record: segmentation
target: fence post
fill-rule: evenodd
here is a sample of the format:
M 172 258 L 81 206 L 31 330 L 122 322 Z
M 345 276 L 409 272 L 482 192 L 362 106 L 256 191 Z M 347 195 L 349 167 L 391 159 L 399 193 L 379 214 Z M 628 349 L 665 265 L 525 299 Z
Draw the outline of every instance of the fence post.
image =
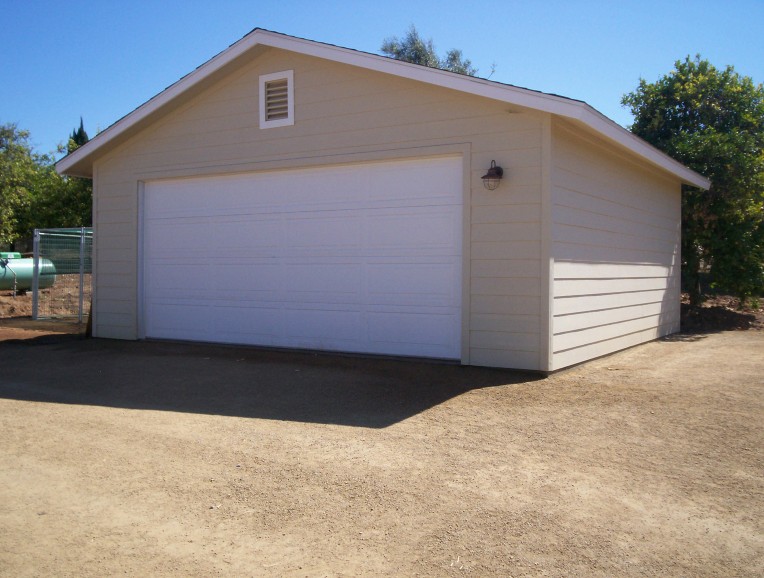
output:
M 38 229 L 34 229 L 33 246 L 33 278 L 32 289 L 33 293 L 32 308 L 32 318 L 37 321 L 38 318 L 38 311 L 39 277 L 40 269 L 39 265 L 40 241 L 40 234 Z
M 83 319 L 84 297 L 84 268 L 85 262 L 84 258 L 85 236 L 85 228 L 81 227 L 79 259 L 79 304 L 78 323 L 82 323 Z

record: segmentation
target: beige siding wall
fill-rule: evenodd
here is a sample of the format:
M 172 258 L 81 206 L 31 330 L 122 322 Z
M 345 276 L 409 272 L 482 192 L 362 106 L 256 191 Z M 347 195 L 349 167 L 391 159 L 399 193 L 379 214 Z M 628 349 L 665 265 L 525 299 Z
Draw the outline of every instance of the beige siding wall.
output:
M 465 164 L 465 255 L 463 360 L 473 364 L 539 369 L 540 285 L 540 201 L 543 116 L 507 109 L 508 105 L 353 67 L 271 49 L 150 126 L 95 163 L 96 288 L 94 330 L 97 336 L 132 339 L 139 337 L 139 182 L 158 178 L 188 176 L 458 153 L 463 155 Z M 260 130 L 258 118 L 258 75 L 294 69 L 295 97 L 295 126 Z M 505 181 L 497 191 L 484 191 L 480 178 L 493 158 L 506 169 Z
M 551 217 L 553 270 L 552 369 L 558 369 L 671 333 L 679 330 L 680 274 L 680 184 L 647 167 L 634 164 L 595 141 L 576 136 L 562 121 L 553 124 Z

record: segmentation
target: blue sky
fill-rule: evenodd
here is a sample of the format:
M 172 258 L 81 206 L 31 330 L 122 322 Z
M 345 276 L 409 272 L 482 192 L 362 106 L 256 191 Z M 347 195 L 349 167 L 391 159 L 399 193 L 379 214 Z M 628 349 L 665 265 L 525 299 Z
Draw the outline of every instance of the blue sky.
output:
M 675 60 L 699 53 L 720 68 L 728 64 L 757 83 L 764 83 L 764 0 L 691 1 L 657 0 L 484 1 L 479 3 L 423 0 L 356 2 L 281 0 L 184 0 L 0 0 L 3 28 L 3 47 L 0 51 L 0 124 L 11 122 L 30 131 L 37 152 L 52 152 L 84 118 L 85 129 L 93 136 L 237 40 L 256 27 L 374 53 L 388 36 L 402 36 L 413 23 L 423 37 L 432 38 L 439 53 L 459 47 L 484 76 L 496 65 L 494 80 L 583 100 L 624 127 L 632 121 L 629 112 L 620 105 L 621 96 L 635 88 L 641 76 L 651 82 L 670 71 Z

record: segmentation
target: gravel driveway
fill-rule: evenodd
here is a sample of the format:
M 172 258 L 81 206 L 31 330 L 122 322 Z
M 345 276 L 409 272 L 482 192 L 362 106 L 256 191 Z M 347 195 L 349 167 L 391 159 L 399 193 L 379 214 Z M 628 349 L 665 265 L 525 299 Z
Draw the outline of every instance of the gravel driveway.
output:
M 113 574 L 195 576 L 457 576 L 761 576 L 764 569 L 764 331 L 749 331 L 676 338 L 646 344 L 542 379 L 532 374 L 414 362 L 195 345 L 84 340 L 75 335 L 42 335 L 33 339 L 0 341 L 0 574 L 6 576 L 104 576 Z M 31 336 L 18 329 L 13 338 Z

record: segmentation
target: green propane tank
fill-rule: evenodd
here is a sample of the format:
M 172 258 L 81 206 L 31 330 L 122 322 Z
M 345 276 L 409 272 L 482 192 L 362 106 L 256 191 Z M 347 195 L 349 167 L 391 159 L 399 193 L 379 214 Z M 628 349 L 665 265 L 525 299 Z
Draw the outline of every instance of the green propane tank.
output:
M 32 288 L 34 273 L 34 258 L 12 258 L 4 257 L 0 259 L 0 290 L 14 290 L 14 272 L 15 278 L 16 290 L 31 290 Z M 39 281 L 39 289 L 50 288 L 56 282 L 56 271 L 55 267 L 51 261 L 47 259 L 39 259 L 40 272 Z

